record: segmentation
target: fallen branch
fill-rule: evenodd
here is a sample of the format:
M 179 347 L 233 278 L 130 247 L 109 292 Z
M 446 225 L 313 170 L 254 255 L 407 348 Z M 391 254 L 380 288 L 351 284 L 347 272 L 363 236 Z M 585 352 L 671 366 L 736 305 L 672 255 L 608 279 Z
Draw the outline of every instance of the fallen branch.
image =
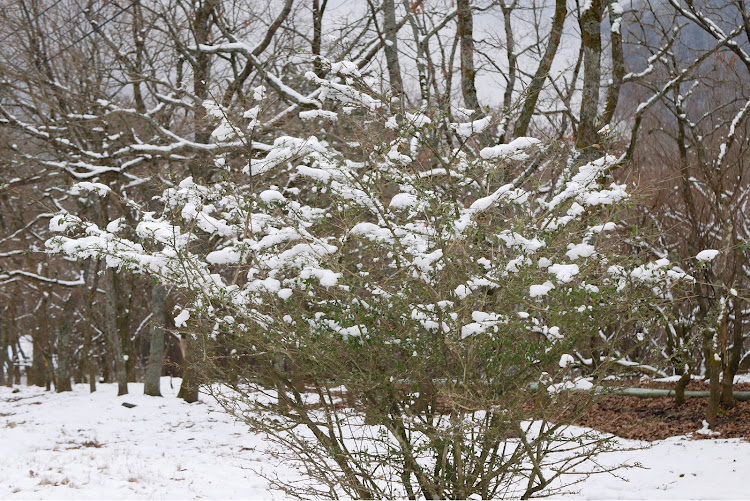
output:
M 644 398 L 675 397 L 675 390 L 671 389 L 653 389 L 649 388 L 597 386 L 589 389 L 583 388 L 564 388 L 560 391 L 576 391 L 581 392 L 594 391 L 601 394 L 632 396 Z M 686 398 L 707 398 L 711 395 L 709 390 L 702 391 L 688 390 L 683 393 Z M 736 391 L 732 393 L 736 400 L 743 401 L 750 401 L 750 391 Z M 529 388 L 536 391 L 539 387 L 538 383 L 532 383 Z
M 604 393 L 612 393 L 618 395 L 633 396 L 641 398 L 675 397 L 675 390 L 642 388 L 621 388 L 597 386 L 596 391 Z M 683 395 L 687 398 L 708 398 L 710 395 L 710 391 L 704 391 L 686 390 Z M 750 391 L 733 392 L 734 399 L 742 401 L 750 401 Z

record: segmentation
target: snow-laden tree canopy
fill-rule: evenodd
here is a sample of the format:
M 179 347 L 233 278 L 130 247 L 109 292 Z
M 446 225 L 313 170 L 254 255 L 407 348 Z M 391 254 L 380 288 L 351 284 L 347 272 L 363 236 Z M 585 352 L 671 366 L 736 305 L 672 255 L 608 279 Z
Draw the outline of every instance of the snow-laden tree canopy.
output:
M 245 184 L 222 182 L 204 186 L 190 176 L 158 197 L 164 209 L 159 214 L 137 207 L 138 219 L 129 232 L 121 218 L 102 228 L 67 212 L 53 217 L 49 227 L 60 235 L 48 241 L 50 251 L 81 259 L 102 256 L 109 267 L 131 269 L 189 292 L 176 320 L 178 328 L 199 317 L 221 324 L 233 324 L 236 315 L 242 329 L 291 330 L 277 320 L 296 316 L 286 323 L 306 325 L 305 329 L 326 330 L 363 343 L 375 334 L 376 326 L 357 323 L 357 315 L 346 315 L 348 307 L 373 312 L 397 302 L 410 304 L 402 321 L 419 325 L 416 334 L 437 333 L 459 339 L 496 333 L 501 324 L 518 323 L 555 341 L 571 334 L 552 322 L 545 303 L 576 296 L 569 310 L 593 311 L 609 290 L 619 293 L 636 282 L 650 284 L 658 295 L 666 294 L 671 283 L 687 276 L 664 259 L 628 268 L 616 263 L 610 250 L 600 251 L 616 227 L 616 207 L 628 198 L 625 185 L 606 181 L 608 172 L 619 160 L 607 155 L 579 166 L 572 161 L 558 178 L 542 183 L 502 182 L 507 171 L 527 163 L 546 146 L 535 138 L 521 138 L 475 151 L 467 140 L 489 126 L 489 119 L 451 125 L 463 141 L 452 148 L 434 144 L 431 130 L 441 125 L 426 109 L 391 117 L 381 101 L 352 83 L 352 64 L 344 61 L 329 80 L 310 73 L 306 76 L 320 86 L 319 97 L 364 126 L 353 135 L 370 135 L 371 150 L 355 142 L 332 144 L 314 136 L 279 136 L 267 152 L 244 166 Z M 249 125 L 231 124 L 219 105 L 208 102 L 209 115 L 218 125 L 213 135 L 219 141 L 235 138 L 249 141 L 259 107 L 248 110 Z M 516 311 L 496 310 L 484 298 L 496 290 L 502 295 L 510 288 Z M 82 181 L 71 189 L 112 197 L 108 186 Z M 299 112 L 307 120 L 336 120 L 341 112 L 320 110 Z
M 607 154 L 586 163 L 572 159 L 562 166 L 543 141 L 524 137 L 482 149 L 474 139 L 492 124 L 490 120 L 448 124 L 456 134 L 452 145 L 442 139 L 443 116 L 428 108 L 395 113 L 361 82 L 351 64 L 344 62 L 325 80 L 310 72 L 306 78 L 318 85 L 322 110 L 302 111 L 299 116 L 324 131 L 325 123 L 335 121 L 350 135 L 319 140 L 316 129 L 305 135 L 277 137 L 269 149 L 240 166 L 217 154 L 216 163 L 234 178 L 206 185 L 191 177 L 163 190 L 156 213 L 125 199 L 137 215 L 132 225 L 120 218 L 102 227 L 65 211 L 52 218 L 50 228 L 59 234 L 47 242 L 50 251 L 78 259 L 102 258 L 110 268 L 133 270 L 183 291 L 183 302 L 175 312 L 175 327 L 198 335 L 213 376 L 234 387 L 265 412 L 247 419 L 267 432 L 276 426 L 269 416 L 282 415 L 281 423 L 303 424 L 317 437 L 323 456 L 344 473 L 363 465 L 357 459 L 333 452 L 352 437 L 308 416 L 308 400 L 292 379 L 296 377 L 311 383 L 333 414 L 340 412 L 331 393 L 339 385 L 375 419 L 398 445 L 417 480 L 420 461 L 435 465 L 440 456 L 427 445 L 446 433 L 458 433 L 457 454 L 468 430 L 488 436 L 489 443 L 471 439 L 470 449 L 504 441 L 497 427 L 519 427 L 526 413 L 520 405 L 530 384 L 542 383 L 556 399 L 560 389 L 592 387 L 592 383 L 575 378 L 574 363 L 601 365 L 622 361 L 621 357 L 654 320 L 650 306 L 670 297 L 673 286 L 691 278 L 664 259 L 643 263 L 619 254 L 618 234 L 628 227 L 619 209 L 628 199 L 625 185 L 613 182 L 607 174 L 619 160 Z M 233 123 L 219 105 L 206 102 L 216 141 L 251 141 L 262 103 L 244 113 L 245 123 Z M 378 495 L 378 483 L 354 474 L 346 485 L 359 495 Z M 609 340 L 595 361 L 581 359 L 580 348 L 594 336 Z M 83 181 L 72 189 L 118 197 L 105 186 Z M 270 406 L 258 384 L 271 379 L 279 407 Z M 528 436 L 547 442 L 557 436 L 558 423 Z M 492 468 L 507 468 L 520 458 L 512 453 L 484 472 L 494 484 Z M 367 446 L 387 475 L 396 475 L 388 455 L 379 456 Z M 535 176 L 523 175 L 533 163 L 546 163 Z M 424 408 L 416 403 L 430 393 L 438 397 Z M 472 464 L 485 466 L 487 457 L 476 451 Z M 531 485 L 546 485 L 547 479 L 531 477 Z M 409 428 L 416 442 L 399 434 Z M 294 365 L 293 376 L 285 369 L 285 360 Z

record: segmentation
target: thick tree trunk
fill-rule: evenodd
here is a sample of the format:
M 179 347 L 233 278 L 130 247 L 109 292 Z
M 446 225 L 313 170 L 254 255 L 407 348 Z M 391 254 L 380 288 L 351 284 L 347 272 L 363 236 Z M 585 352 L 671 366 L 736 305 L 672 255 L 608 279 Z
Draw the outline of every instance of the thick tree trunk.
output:
M 610 35 L 611 54 L 613 67 L 612 70 L 612 80 L 609 86 L 605 103 L 605 107 L 600 124 L 602 126 L 609 124 L 613 118 L 617 105 L 619 99 L 619 95 L 625 73 L 625 66 L 621 28 L 622 9 L 614 7 L 619 5 L 610 1 L 608 5 L 608 10 L 611 28 Z
M 322 40 L 322 21 L 328 0 L 313 0 L 312 3 L 313 29 L 313 37 L 311 43 L 311 50 L 313 57 L 313 66 L 315 74 L 319 77 L 322 78 L 324 74 L 320 57 L 321 56 Z
M 598 112 L 601 72 L 601 59 L 602 47 L 601 36 L 602 0 L 592 0 L 589 6 L 581 15 L 580 23 L 583 55 L 583 84 L 578 132 L 576 146 L 578 150 L 591 153 L 589 149 L 599 142 L 597 118 Z
M 397 36 L 398 28 L 395 15 L 395 5 L 394 0 L 384 0 L 383 4 L 384 20 L 384 30 L 385 44 L 384 49 L 389 77 L 389 82 L 393 95 L 401 96 L 403 91 L 403 86 L 399 61 Z
M 25 361 L 23 355 L 21 347 L 19 343 L 19 338 L 17 333 L 12 342 L 13 352 L 15 362 L 13 369 L 15 384 L 20 386 L 22 383 L 22 366 Z
M 471 8 L 471 0 L 457 0 L 457 30 L 460 41 L 460 54 L 461 86 L 465 107 L 475 111 L 481 115 L 482 113 L 478 99 L 475 84 L 475 76 L 476 74 L 473 57 L 474 53 L 473 34 L 473 16 Z
M 181 347 L 183 354 L 183 380 L 178 394 L 178 398 L 183 398 L 186 402 L 191 403 L 198 401 L 199 389 L 199 379 L 197 369 L 195 365 L 194 355 L 196 340 L 191 339 L 190 335 L 183 335 L 181 341 Z
M 203 51 L 197 51 L 193 66 L 193 94 L 202 102 L 209 97 L 208 87 L 211 65 L 211 56 Z M 211 13 L 217 0 L 198 0 L 193 21 L 193 29 L 196 45 L 207 44 L 209 40 L 211 29 Z M 201 107 L 196 107 L 194 121 L 196 142 L 204 144 L 210 142 L 211 132 L 210 124 L 204 119 L 206 111 Z M 189 171 L 195 180 L 205 180 L 210 177 L 211 169 L 206 167 L 206 163 L 195 157 L 189 164 Z
M 11 338 L 10 343 L 12 353 L 12 357 L 11 362 L 9 369 L 9 373 L 10 375 L 9 380 L 11 384 L 8 386 L 12 386 L 15 381 L 16 386 L 21 383 L 20 364 L 20 357 L 18 352 L 17 341 Z
M 115 290 L 118 292 L 115 298 L 117 325 L 118 334 L 120 338 L 127 381 L 132 382 L 136 382 L 135 371 L 135 367 L 136 357 L 134 356 L 135 350 L 134 344 L 130 334 L 130 312 L 132 311 L 133 293 L 133 277 L 129 274 L 120 272 L 115 274 L 113 278 Z
M 157 284 L 153 286 L 151 301 L 151 310 L 152 314 L 150 332 L 150 346 L 148 364 L 146 370 L 144 394 L 154 396 L 161 396 L 160 387 L 160 379 L 162 374 L 163 366 L 165 339 L 164 341 L 164 327 L 166 323 L 166 291 L 163 285 Z
M 181 346 L 183 353 L 183 381 L 177 396 L 190 403 L 198 401 L 198 386 L 196 377 L 191 366 L 192 349 L 188 342 L 188 336 L 183 336 Z M 199 0 L 193 24 L 194 36 L 198 44 L 206 44 L 209 40 L 212 26 L 211 15 L 218 0 Z M 204 52 L 198 52 L 194 68 L 193 94 L 201 100 L 209 98 L 208 84 L 211 68 L 210 55 Z M 209 143 L 211 135 L 211 126 L 201 117 L 196 116 L 195 129 L 195 136 L 197 141 L 203 143 Z M 205 163 L 196 158 L 189 168 L 194 178 L 201 180 L 208 180 L 211 175 L 211 170 L 207 170 Z
M 108 270 L 106 274 L 105 325 L 105 334 L 111 370 L 118 384 L 118 396 L 123 395 L 128 393 L 127 376 L 124 357 L 117 323 L 117 312 L 115 296 L 118 292 L 115 287 L 114 271 Z
M 689 371 L 685 371 L 680 378 L 677 383 L 675 389 L 675 404 L 679 407 L 685 403 L 685 391 L 686 387 L 691 380 L 691 376 Z

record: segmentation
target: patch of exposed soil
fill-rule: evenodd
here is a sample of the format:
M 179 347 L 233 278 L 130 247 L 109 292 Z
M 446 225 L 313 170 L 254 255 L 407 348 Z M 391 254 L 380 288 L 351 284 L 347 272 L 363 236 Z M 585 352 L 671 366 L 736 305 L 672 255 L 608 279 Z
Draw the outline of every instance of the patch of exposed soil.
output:
M 626 438 L 652 441 L 661 440 L 673 436 L 690 434 L 702 428 L 702 423 L 705 418 L 708 398 L 687 398 L 684 405 L 676 407 L 674 397 L 645 398 L 630 396 L 612 396 L 602 399 L 575 423 Z M 720 410 L 716 429 L 720 434 L 717 438 L 742 438 L 750 440 L 750 401 L 738 402 L 735 408 Z M 619 381 L 617 386 L 669 389 L 674 389 L 674 383 L 636 382 L 627 382 Z M 688 390 L 708 390 L 708 385 L 699 381 L 689 383 Z M 734 384 L 734 391 L 750 391 L 750 384 Z M 694 439 L 703 438 L 702 434 L 693 434 Z

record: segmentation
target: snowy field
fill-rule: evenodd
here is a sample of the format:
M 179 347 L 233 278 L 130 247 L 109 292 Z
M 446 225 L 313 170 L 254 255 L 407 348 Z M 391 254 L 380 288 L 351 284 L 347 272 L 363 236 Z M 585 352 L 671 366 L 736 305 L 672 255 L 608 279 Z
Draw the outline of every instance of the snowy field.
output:
M 283 495 L 270 489 L 262 471 L 290 479 L 297 477 L 295 470 L 277 463 L 265 442 L 223 413 L 205 397 L 199 403 L 190 405 L 176 398 L 179 380 L 164 378 L 161 385 L 165 398 L 143 397 L 141 384 L 130 384 L 131 395 L 117 398 L 115 385 L 99 385 L 99 391 L 89 395 L 87 385 L 76 385 L 72 394 L 47 393 L 37 388 L 21 387 L 19 393 L 12 393 L 10 388 L 0 387 L 0 499 L 198 499 L 281 499 Z M 607 474 L 597 475 L 576 486 L 578 499 L 747 499 L 750 474 L 750 443 L 740 440 L 692 440 L 687 437 L 675 437 L 636 451 L 613 453 L 600 458 L 604 464 L 638 463 L 643 467 L 620 470 L 619 478 Z M 622 441 L 626 447 L 637 446 L 638 442 Z M 123 401 L 135 404 L 134 408 L 122 407 Z

